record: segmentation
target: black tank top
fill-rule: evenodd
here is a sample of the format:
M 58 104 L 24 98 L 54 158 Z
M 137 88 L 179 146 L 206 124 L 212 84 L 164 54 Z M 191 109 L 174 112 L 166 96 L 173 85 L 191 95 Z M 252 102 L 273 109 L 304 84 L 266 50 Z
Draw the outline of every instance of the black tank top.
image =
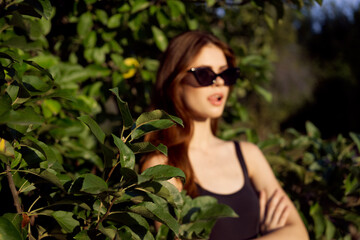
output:
M 202 188 L 198 184 L 198 192 L 201 197 L 205 195 L 215 197 L 218 201 L 220 203 L 229 205 L 239 216 L 239 218 L 222 218 L 218 219 L 210 235 L 210 240 L 232 240 L 230 239 L 243 240 L 257 237 L 259 231 L 260 213 L 258 196 L 249 178 L 246 166 L 240 148 L 239 143 L 235 141 L 236 152 L 241 166 L 244 177 L 244 185 L 240 190 L 232 194 L 218 194 L 210 192 Z

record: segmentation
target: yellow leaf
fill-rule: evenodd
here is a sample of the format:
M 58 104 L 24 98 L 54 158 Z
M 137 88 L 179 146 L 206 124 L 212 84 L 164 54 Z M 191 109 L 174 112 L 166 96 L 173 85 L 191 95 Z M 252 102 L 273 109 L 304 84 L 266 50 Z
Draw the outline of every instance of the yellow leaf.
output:
M 5 152 L 5 139 L 1 139 L 0 137 L 0 152 L 6 153 Z
M 138 61 L 134 58 L 128 58 L 124 59 L 124 64 L 129 67 L 133 67 L 130 69 L 125 73 L 123 73 L 123 76 L 125 79 L 133 77 L 136 73 L 136 68 L 140 65 Z

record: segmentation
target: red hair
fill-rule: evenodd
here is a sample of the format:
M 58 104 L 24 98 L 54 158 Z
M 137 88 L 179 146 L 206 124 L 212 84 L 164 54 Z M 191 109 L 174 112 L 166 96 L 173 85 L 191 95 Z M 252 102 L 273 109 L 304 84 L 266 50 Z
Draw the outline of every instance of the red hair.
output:
M 183 89 L 180 85 L 182 80 L 185 76 L 192 62 L 204 46 L 211 44 L 216 46 L 223 51 L 229 67 L 235 67 L 235 58 L 233 52 L 229 46 L 210 34 L 198 31 L 190 31 L 179 35 L 170 42 L 163 56 L 157 75 L 157 79 L 155 87 L 155 91 L 153 97 L 153 108 L 165 110 L 168 113 L 179 117 L 183 120 L 184 128 L 180 126 L 174 126 L 170 128 L 148 134 L 144 139 L 154 144 L 164 143 L 168 148 L 168 164 L 179 168 L 184 171 L 186 178 L 186 182 L 184 188 L 190 196 L 197 196 L 197 188 L 194 180 L 195 176 L 188 156 L 188 151 L 189 143 L 192 137 L 193 131 L 192 117 L 186 108 L 181 98 Z M 211 127 L 213 134 L 216 134 L 217 126 L 217 119 L 211 119 Z

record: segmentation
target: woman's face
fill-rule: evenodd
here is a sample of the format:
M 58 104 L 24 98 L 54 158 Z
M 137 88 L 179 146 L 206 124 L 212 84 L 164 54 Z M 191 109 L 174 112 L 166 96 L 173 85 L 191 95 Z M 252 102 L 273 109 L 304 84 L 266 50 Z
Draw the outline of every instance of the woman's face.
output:
M 187 108 L 196 120 L 202 120 L 216 118 L 220 117 L 222 115 L 227 97 L 229 92 L 229 87 L 224 85 L 224 80 L 218 76 L 215 83 L 209 86 L 204 87 L 199 85 L 192 73 L 187 73 L 186 77 L 182 81 L 182 100 Z M 199 53 L 194 59 L 188 68 L 209 67 L 217 74 L 228 68 L 226 58 L 222 50 L 213 44 L 208 44 L 201 49 Z

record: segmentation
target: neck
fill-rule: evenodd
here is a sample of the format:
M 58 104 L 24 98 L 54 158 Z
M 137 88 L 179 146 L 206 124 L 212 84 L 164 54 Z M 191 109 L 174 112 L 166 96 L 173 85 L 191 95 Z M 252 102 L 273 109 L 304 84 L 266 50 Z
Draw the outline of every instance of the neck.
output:
M 211 119 L 207 119 L 203 121 L 199 121 L 195 120 L 193 122 L 194 129 L 193 130 L 193 135 L 190 141 L 189 148 L 196 149 L 208 149 L 209 146 L 217 139 L 214 135 L 211 130 Z

